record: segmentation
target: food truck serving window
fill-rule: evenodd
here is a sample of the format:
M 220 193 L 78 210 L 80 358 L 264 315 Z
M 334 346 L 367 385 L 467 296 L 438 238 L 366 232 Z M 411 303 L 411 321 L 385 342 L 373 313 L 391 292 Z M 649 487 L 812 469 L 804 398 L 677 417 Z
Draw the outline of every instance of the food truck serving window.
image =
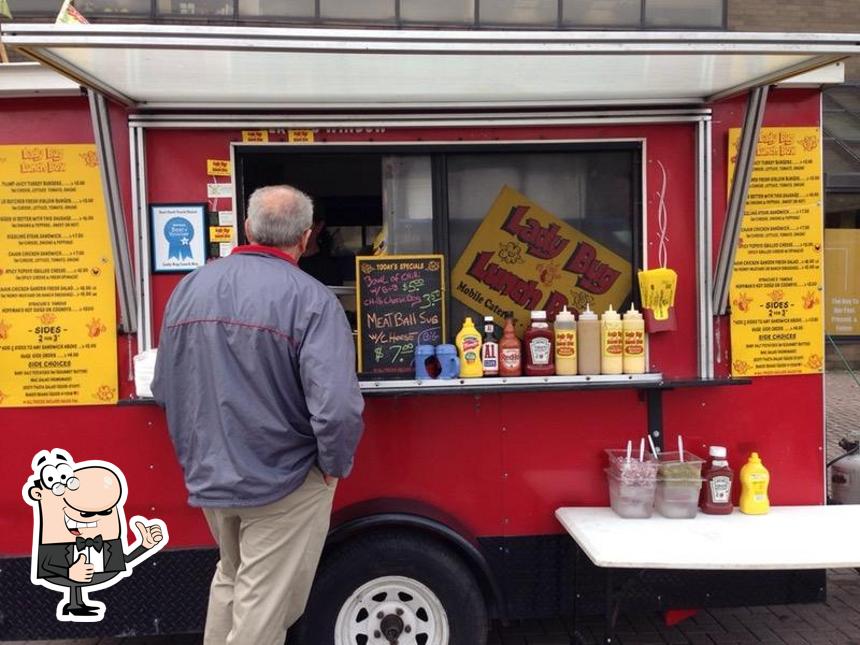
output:
M 452 154 L 446 160 L 448 255 L 453 270 L 451 320 L 455 326 L 467 315 L 503 315 L 504 311 L 513 311 L 521 324 L 526 323 L 526 310 L 538 309 L 559 310 L 563 304 L 578 311 L 595 306 L 595 296 L 615 291 L 613 306 L 618 307 L 629 297 L 631 268 L 639 263 L 634 257 L 638 184 L 635 180 L 639 154 L 631 150 L 575 149 L 571 150 Z M 595 288 L 571 290 L 571 285 L 584 284 L 591 277 L 601 281 L 601 269 L 607 277 Z M 601 251 L 611 254 L 615 262 L 608 262 Z M 609 271 L 622 273 L 609 282 Z
M 315 200 L 317 238 L 301 266 L 337 292 L 354 323 L 354 259 L 357 255 L 442 253 L 446 258 L 449 338 L 453 337 L 465 316 L 500 315 L 511 310 L 523 323 L 528 309 L 559 310 L 564 304 L 575 311 L 622 305 L 632 296 L 634 270 L 640 266 L 641 176 L 641 144 L 637 142 L 592 142 L 584 143 L 456 145 L 268 146 L 237 145 L 235 150 L 240 228 L 249 195 L 259 186 L 284 182 L 302 189 Z

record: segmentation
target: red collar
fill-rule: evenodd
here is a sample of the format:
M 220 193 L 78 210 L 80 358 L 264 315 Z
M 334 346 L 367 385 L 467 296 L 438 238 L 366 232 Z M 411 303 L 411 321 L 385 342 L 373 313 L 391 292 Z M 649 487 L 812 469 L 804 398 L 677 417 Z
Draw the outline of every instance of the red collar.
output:
M 255 244 L 236 246 L 231 252 L 231 254 L 260 254 L 272 256 L 280 259 L 285 260 L 294 265 L 298 264 L 296 259 L 291 255 L 275 247 Z

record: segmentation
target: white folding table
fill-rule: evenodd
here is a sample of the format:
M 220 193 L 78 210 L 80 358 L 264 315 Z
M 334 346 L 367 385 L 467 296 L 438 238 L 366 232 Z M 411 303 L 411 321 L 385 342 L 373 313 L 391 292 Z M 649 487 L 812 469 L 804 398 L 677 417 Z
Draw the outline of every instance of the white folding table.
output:
M 736 509 L 732 514 L 721 516 L 699 514 L 693 519 L 669 519 L 657 516 L 647 519 L 623 519 L 608 508 L 570 507 L 556 509 L 555 515 L 561 524 L 595 565 L 609 570 L 620 569 L 739 570 L 779 570 L 860 567 L 860 505 L 839 506 L 791 506 L 773 507 L 766 515 L 744 515 Z M 614 626 L 621 598 L 613 606 L 611 581 L 607 591 L 608 608 L 606 643 L 614 641 Z

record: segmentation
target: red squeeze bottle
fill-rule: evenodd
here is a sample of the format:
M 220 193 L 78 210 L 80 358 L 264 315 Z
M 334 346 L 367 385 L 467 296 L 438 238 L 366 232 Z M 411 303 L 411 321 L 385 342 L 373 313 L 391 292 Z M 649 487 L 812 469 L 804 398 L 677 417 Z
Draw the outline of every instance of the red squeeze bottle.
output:
M 525 376 L 550 376 L 555 374 L 553 343 L 553 333 L 546 320 L 546 311 L 531 311 L 531 324 L 524 334 L 523 342 L 524 354 L 523 362 Z
M 522 370 L 521 341 L 516 336 L 514 327 L 512 314 L 506 314 L 505 320 L 505 324 L 502 337 L 499 342 L 499 351 L 500 355 L 499 368 L 499 375 L 504 377 L 517 376 L 521 376 Z
M 711 446 L 709 452 L 711 459 L 708 469 L 703 473 L 704 482 L 701 490 L 700 507 L 703 513 L 716 515 L 725 514 L 730 514 L 733 510 L 731 495 L 733 473 L 726 459 L 726 448 L 721 446 Z

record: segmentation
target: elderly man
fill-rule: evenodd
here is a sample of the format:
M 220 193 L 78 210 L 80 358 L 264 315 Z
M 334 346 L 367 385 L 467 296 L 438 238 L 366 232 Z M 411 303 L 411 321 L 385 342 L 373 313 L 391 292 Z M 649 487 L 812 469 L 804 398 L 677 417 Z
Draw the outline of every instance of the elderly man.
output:
M 336 481 L 350 472 L 361 432 L 363 403 L 355 373 L 353 340 L 345 315 L 333 293 L 296 266 L 312 232 L 312 203 L 307 196 L 290 186 L 268 186 L 255 191 L 249 201 L 245 232 L 250 245 L 237 247 L 231 256 L 208 264 L 185 277 L 171 294 L 162 323 L 153 390 L 156 400 L 166 408 L 169 431 L 184 474 L 191 506 L 201 506 L 221 552 L 212 584 L 205 628 L 205 644 L 282 645 L 287 628 L 302 615 L 327 532 Z

